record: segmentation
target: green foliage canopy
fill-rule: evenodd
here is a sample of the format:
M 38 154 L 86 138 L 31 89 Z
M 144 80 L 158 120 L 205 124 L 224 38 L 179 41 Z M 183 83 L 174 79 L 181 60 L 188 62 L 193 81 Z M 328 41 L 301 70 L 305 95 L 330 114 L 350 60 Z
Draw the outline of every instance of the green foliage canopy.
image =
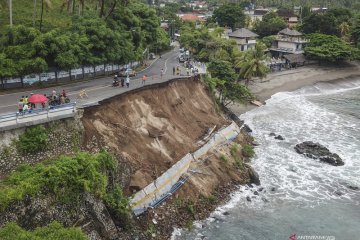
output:
M 305 49 L 305 54 L 309 57 L 321 61 L 326 61 L 333 62 L 345 60 L 351 60 L 359 58 L 359 50 L 351 46 L 347 43 L 341 39 L 335 36 L 317 33 L 315 34 L 311 34 L 307 36 L 311 41 Z
M 32 166 L 24 165 L 7 177 L 4 181 L 0 182 L 0 211 L 4 210 L 12 203 L 23 200 L 26 195 L 36 196 L 41 191 L 48 192 L 54 194 L 59 200 L 72 202 L 77 199 L 84 192 L 89 192 L 100 198 L 104 198 L 107 194 L 108 179 L 107 174 L 115 169 L 115 162 L 112 156 L 105 152 L 103 152 L 95 155 L 84 153 L 79 153 L 73 157 L 62 156 L 48 164 L 42 163 Z
M 219 25 L 224 27 L 226 26 L 232 28 L 233 30 L 236 28 L 240 28 L 245 26 L 245 21 L 246 17 L 244 13 L 243 14 L 243 9 L 239 4 L 231 3 L 227 3 L 222 5 L 214 11 L 214 16 Z
M 0 239 L 5 240 L 64 240 L 86 240 L 87 238 L 85 234 L 78 228 L 70 227 L 72 228 L 64 228 L 61 224 L 57 222 L 53 222 L 45 227 L 39 227 L 32 231 L 27 231 L 20 227 L 16 223 L 10 222 L 12 223 L 7 223 L 4 227 L 0 229 Z
M 278 17 L 276 13 L 272 12 L 268 13 L 264 16 L 262 21 L 258 21 L 255 23 L 254 30 L 260 37 L 264 37 L 277 34 L 278 32 L 287 27 L 287 25 L 285 21 L 280 17 Z
M 48 138 L 48 134 L 46 130 L 43 126 L 39 125 L 34 127 L 26 128 L 25 133 L 22 134 L 16 142 L 16 146 L 19 151 L 23 153 L 35 153 L 45 149 L 47 144 Z

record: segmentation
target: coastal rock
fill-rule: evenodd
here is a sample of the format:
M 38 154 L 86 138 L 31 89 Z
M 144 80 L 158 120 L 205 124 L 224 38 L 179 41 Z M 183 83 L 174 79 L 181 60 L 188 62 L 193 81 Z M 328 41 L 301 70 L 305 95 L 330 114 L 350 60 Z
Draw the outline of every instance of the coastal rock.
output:
M 274 137 L 276 136 L 276 134 L 272 132 L 269 134 L 269 136 Z
M 256 191 L 255 190 L 253 194 L 255 195 L 259 195 L 260 194 Z
M 335 194 L 339 196 L 343 195 L 342 194 L 342 192 L 338 190 L 334 192 L 336 193 Z
M 247 196 L 246 199 L 247 201 L 251 202 L 251 200 L 250 196 Z
M 275 186 L 274 188 L 273 186 L 271 189 L 272 192 L 275 192 L 276 190 Z
M 359 187 L 350 185 L 347 187 L 352 190 L 359 190 Z
M 331 153 L 327 148 L 318 143 L 315 143 L 311 141 L 305 141 L 305 142 L 298 144 L 294 147 L 297 153 L 305 155 L 307 157 L 315 159 L 319 159 L 319 160 L 327 163 L 334 166 L 340 166 L 344 165 L 344 163 L 340 157 L 336 154 L 335 153 Z
M 243 128 L 246 132 L 251 133 L 252 131 L 252 130 L 246 123 L 245 125 L 244 123 Z
M 275 138 L 275 139 L 280 140 L 285 140 L 284 137 L 280 136 L 282 135 L 277 135 Z
M 251 167 L 252 166 L 247 165 L 246 164 L 250 180 L 250 182 L 256 184 L 256 185 L 260 185 L 260 181 L 258 173 Z

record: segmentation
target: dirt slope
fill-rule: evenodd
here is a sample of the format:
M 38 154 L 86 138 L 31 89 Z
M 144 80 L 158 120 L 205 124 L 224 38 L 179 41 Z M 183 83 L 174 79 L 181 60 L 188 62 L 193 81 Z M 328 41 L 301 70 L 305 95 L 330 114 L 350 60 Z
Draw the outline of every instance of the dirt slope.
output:
M 93 141 L 98 141 L 100 145 L 109 147 L 115 152 L 120 153 L 135 167 L 130 186 L 141 188 L 145 186 L 179 160 L 187 153 L 199 147 L 198 141 L 205 135 L 208 130 L 216 125 L 217 129 L 229 123 L 225 118 L 215 111 L 214 104 L 210 94 L 200 82 L 195 80 L 180 80 L 154 86 L 149 86 L 144 90 L 131 92 L 102 102 L 101 106 L 85 109 L 82 120 L 85 130 L 85 146 L 91 147 Z

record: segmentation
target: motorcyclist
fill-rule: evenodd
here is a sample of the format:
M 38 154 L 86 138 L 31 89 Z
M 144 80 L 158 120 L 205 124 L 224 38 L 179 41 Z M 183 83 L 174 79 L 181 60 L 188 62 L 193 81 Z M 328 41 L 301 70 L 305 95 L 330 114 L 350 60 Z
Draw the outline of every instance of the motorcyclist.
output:
M 119 86 L 118 77 L 116 74 L 114 77 L 113 84 L 113 86 Z

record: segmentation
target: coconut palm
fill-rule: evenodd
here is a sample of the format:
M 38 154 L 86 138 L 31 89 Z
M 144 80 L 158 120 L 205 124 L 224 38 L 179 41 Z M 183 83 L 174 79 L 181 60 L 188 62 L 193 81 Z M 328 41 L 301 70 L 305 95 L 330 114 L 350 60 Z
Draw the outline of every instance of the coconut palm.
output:
M 239 73 L 240 78 L 245 79 L 245 84 L 248 85 L 250 81 L 251 81 L 253 77 L 258 77 L 262 79 L 266 77 L 268 72 L 268 68 L 266 65 L 266 61 L 267 61 L 269 57 L 265 53 L 265 49 L 266 49 L 265 45 L 261 43 L 257 43 L 254 49 L 251 49 L 245 52 L 245 54 L 241 55 L 235 64 L 235 67 L 240 68 L 240 75 Z

